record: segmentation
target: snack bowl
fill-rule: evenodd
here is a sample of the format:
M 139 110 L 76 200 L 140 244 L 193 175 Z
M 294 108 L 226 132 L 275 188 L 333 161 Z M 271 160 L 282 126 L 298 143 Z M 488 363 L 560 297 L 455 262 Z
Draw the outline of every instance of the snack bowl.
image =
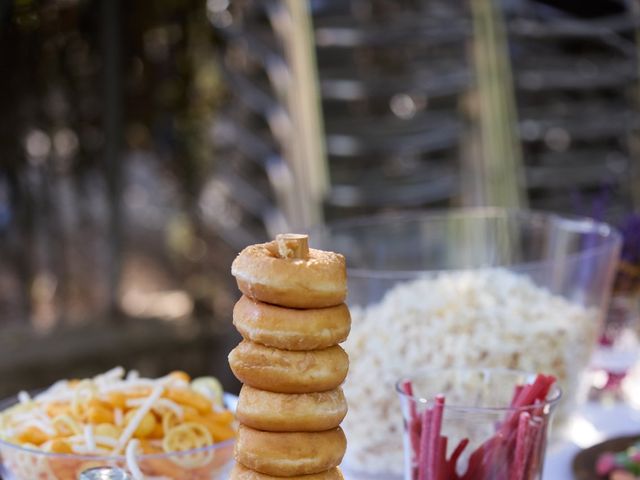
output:
M 128 469 L 129 465 L 125 455 L 90 455 L 47 452 L 34 445 L 20 445 L 0 439 L 0 478 L 7 480 L 77 480 L 81 472 L 94 467 L 111 466 Z M 209 480 L 226 479 L 233 464 L 233 454 L 235 439 L 230 439 L 209 446 L 176 452 L 144 453 L 135 455 L 135 463 L 145 478 Z M 17 395 L 0 402 L 0 413 L 18 404 L 20 400 Z M 234 412 L 238 397 L 231 394 L 224 393 L 224 406 Z M 149 451 L 141 441 L 140 448 L 143 452 Z M 0 425 L 0 431 L 4 426 Z
M 362 473 L 362 478 L 400 478 L 402 470 L 402 418 L 394 390 L 395 380 L 411 369 L 465 367 L 502 368 L 554 374 L 564 394 L 556 416 L 557 427 L 567 419 L 584 398 L 589 384 L 588 367 L 609 297 L 621 243 L 620 234 L 608 225 L 586 218 L 531 211 L 488 208 L 386 214 L 336 222 L 311 232 L 315 247 L 342 253 L 347 258 L 349 303 L 353 326 L 345 347 L 351 361 L 349 376 L 344 387 L 350 410 L 343 426 L 350 442 L 345 460 L 345 471 Z

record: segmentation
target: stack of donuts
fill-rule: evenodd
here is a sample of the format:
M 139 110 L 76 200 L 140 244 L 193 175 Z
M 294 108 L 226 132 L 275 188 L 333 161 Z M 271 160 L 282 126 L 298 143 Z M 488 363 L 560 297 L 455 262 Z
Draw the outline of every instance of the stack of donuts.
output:
M 346 439 L 340 425 L 347 412 L 347 405 L 341 386 L 347 374 L 349 363 L 347 354 L 338 344 L 345 340 L 350 330 L 351 321 L 348 309 L 344 303 L 346 295 L 346 267 L 343 255 L 308 248 L 308 237 L 287 233 L 268 243 L 249 246 L 240 253 L 232 265 L 232 272 L 243 295 L 234 308 L 233 321 L 244 340 L 229 354 L 229 363 L 236 377 L 244 383 L 239 396 L 237 415 L 240 424 L 235 452 L 236 462 L 231 479 L 260 480 L 279 478 L 315 480 L 344 479 L 338 467 L 346 451 Z

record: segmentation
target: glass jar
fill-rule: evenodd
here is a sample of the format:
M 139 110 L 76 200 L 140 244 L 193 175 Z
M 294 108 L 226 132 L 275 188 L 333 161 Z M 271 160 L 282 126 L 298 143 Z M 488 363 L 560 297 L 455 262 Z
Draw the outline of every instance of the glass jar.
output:
M 503 369 L 453 368 L 449 369 L 430 369 L 400 380 L 396 386 L 402 408 L 404 431 L 405 480 L 450 480 L 459 478 L 474 480 L 537 480 L 541 478 L 551 417 L 561 396 L 561 392 L 553 377 Z

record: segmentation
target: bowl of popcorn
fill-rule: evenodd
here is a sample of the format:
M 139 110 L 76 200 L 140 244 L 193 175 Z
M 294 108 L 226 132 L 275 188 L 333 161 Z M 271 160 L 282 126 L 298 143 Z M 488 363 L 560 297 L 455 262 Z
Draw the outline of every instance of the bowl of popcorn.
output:
M 352 331 L 345 345 L 351 361 L 350 371 L 344 388 L 350 407 L 344 426 L 350 444 L 344 463 L 352 478 L 402 478 L 402 419 L 394 390 L 394 381 L 407 372 L 428 368 L 481 367 L 546 372 L 556 377 L 564 393 L 555 425 L 568 418 L 585 394 L 589 383 L 586 373 L 609 294 L 622 239 L 615 229 L 590 219 L 519 210 L 491 209 L 466 209 L 441 212 L 420 212 L 383 215 L 335 223 L 313 233 L 320 247 L 343 253 L 347 259 Z
M 0 477 L 6 480 L 76 480 L 83 471 L 93 467 L 113 466 L 126 469 L 133 479 L 185 479 L 212 480 L 226 477 L 231 465 L 236 431 L 232 405 L 234 398 L 224 394 L 219 382 L 213 377 L 190 378 L 185 372 L 176 371 L 157 379 L 143 378 L 135 371 L 126 372 L 118 367 L 92 378 L 58 381 L 45 390 L 33 395 L 24 392 L 0 404 Z

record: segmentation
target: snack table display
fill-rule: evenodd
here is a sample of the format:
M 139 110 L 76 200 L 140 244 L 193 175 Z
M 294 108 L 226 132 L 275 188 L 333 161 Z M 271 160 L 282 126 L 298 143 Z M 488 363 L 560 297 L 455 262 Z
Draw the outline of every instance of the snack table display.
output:
M 82 454 L 120 454 L 118 466 L 126 467 L 136 480 L 152 475 L 176 479 L 224 479 L 253 480 L 303 477 L 310 480 L 397 480 L 404 479 L 562 480 L 574 478 L 570 466 L 577 452 L 613 435 L 640 433 L 640 414 L 628 406 L 584 404 L 590 358 L 607 301 L 620 246 L 620 236 L 605 223 L 533 212 L 492 209 L 468 210 L 384 216 L 330 226 L 313 233 L 314 248 L 309 248 L 308 235 L 286 234 L 271 242 L 246 247 L 233 262 L 232 273 L 242 294 L 233 311 L 233 323 L 243 339 L 228 355 L 229 367 L 243 385 L 236 403 L 223 395 L 220 385 L 207 378 L 192 380 L 181 371 L 156 380 L 136 378 L 118 368 L 87 381 L 58 383 L 35 403 L 20 397 L 17 407 L 0 416 L 0 449 L 6 469 L 22 480 L 36 469 L 44 480 L 71 480 L 87 463 Z M 499 384 L 509 397 L 489 396 L 502 388 L 474 389 L 473 374 L 450 382 L 430 377 L 428 391 L 420 388 L 420 371 L 470 370 L 526 372 L 530 380 Z M 50 459 L 18 446 L 42 445 L 60 471 L 49 475 Z M 551 439 L 545 455 L 545 441 L 551 410 L 557 410 Z M 483 414 L 483 422 L 448 417 L 464 409 L 467 415 Z M 102 406 L 107 420 L 91 420 L 91 411 Z M 111 399 L 112 389 L 120 393 L 120 404 Z M 556 381 L 561 397 L 550 394 Z M 404 394 L 402 407 L 395 393 Z M 50 430 L 63 438 L 45 435 Z

